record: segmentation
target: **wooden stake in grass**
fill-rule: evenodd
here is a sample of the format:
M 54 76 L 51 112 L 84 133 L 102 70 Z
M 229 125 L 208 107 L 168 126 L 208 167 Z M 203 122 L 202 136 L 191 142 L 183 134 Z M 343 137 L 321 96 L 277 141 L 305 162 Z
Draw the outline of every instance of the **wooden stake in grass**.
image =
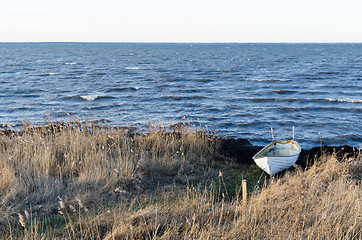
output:
M 247 199 L 247 184 L 246 179 L 243 179 L 242 182 L 242 194 L 243 202 L 246 203 Z

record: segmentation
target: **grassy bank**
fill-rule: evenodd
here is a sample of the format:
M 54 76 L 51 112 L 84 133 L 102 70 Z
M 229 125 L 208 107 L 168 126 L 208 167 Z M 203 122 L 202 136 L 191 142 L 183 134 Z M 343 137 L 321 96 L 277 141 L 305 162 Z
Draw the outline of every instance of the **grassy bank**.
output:
M 25 125 L 21 132 L 16 133 L 8 132 L 0 136 L 0 238 L 7 239 L 187 239 L 361 239 L 361 207 L 362 202 L 361 179 L 362 166 L 360 155 L 338 162 L 333 155 L 323 156 L 319 162 L 305 171 L 297 171 L 276 179 L 266 179 L 264 187 L 256 185 L 262 171 L 254 165 L 246 166 L 235 163 L 219 153 L 220 141 L 208 131 L 189 124 L 169 127 L 151 124 L 144 133 L 135 133 L 132 128 L 114 128 L 93 123 L 67 122 L 37 127 Z M 247 178 L 249 185 L 249 197 L 246 203 L 240 199 L 241 178 Z

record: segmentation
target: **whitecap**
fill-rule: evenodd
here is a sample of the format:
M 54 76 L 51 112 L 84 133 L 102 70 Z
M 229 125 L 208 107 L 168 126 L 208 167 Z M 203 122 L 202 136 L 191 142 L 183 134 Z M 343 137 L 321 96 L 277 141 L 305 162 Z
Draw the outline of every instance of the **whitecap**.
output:
M 68 63 L 67 61 L 65 64 L 66 65 L 75 65 L 77 63 L 72 62 Z
M 89 101 L 93 101 L 99 97 L 98 95 L 89 95 L 87 96 L 81 96 L 82 99 Z
M 289 79 L 259 79 L 255 78 L 257 79 L 247 79 L 244 81 L 259 82 L 289 82 L 293 80 Z
M 119 92 L 132 90 L 130 91 L 136 91 L 140 89 L 139 87 L 112 87 L 114 88 L 110 88 L 106 89 L 106 92 Z
M 140 68 L 138 67 L 126 67 L 127 70 L 138 70 Z
M 274 82 L 278 80 L 274 79 L 246 79 L 246 81 L 259 82 Z
M 362 103 L 362 99 L 332 99 L 330 98 L 326 100 L 329 100 L 327 101 L 334 102 L 340 102 L 355 103 Z

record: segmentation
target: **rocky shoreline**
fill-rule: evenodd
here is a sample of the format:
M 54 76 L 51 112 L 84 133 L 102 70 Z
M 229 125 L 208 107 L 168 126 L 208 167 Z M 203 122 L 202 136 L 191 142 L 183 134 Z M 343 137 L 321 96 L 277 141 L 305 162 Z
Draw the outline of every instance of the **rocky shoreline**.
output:
M 237 163 L 250 165 L 254 163 L 252 157 L 259 151 L 264 147 L 251 144 L 247 139 L 230 139 L 221 139 L 221 145 L 220 152 L 221 154 L 236 160 Z M 347 145 L 341 146 L 329 146 L 325 145 L 321 147 L 314 147 L 310 149 L 302 149 L 302 150 L 296 164 L 302 168 L 305 168 L 307 165 L 312 164 L 324 154 L 330 154 L 335 153 L 336 158 L 339 160 L 350 157 L 357 156 L 360 150 L 353 147 Z
M 253 145 L 249 140 L 241 138 L 233 139 L 235 138 L 219 138 L 221 143 L 219 153 L 224 156 L 235 160 L 237 163 L 241 164 L 250 165 L 255 164 L 253 158 L 252 158 L 257 152 L 261 150 L 264 146 Z M 354 147 L 348 145 L 338 146 L 329 146 L 325 145 L 320 147 L 314 147 L 310 149 L 302 149 L 296 164 L 304 169 L 307 166 L 314 163 L 316 159 L 318 159 L 324 154 L 330 154 L 335 153 L 336 159 L 341 160 L 347 157 L 347 158 L 357 156 L 361 150 Z M 62 128 L 69 126 L 68 124 L 57 122 L 56 124 L 47 126 L 37 127 L 33 126 L 25 130 L 29 131 L 30 129 L 34 131 L 45 128 L 47 131 L 54 132 L 61 131 Z M 15 136 L 21 136 L 23 133 L 23 131 L 16 131 L 9 129 L 0 129 L 0 136 L 10 137 Z M 133 128 L 125 127 L 121 127 L 121 129 L 125 130 L 131 135 L 136 134 Z M 174 128 L 174 132 L 169 133 L 172 134 L 176 134 L 178 135 L 183 134 L 178 128 Z M 77 123 L 71 123 L 75 126 L 81 126 L 81 124 Z M 216 136 L 211 136 L 216 138 Z

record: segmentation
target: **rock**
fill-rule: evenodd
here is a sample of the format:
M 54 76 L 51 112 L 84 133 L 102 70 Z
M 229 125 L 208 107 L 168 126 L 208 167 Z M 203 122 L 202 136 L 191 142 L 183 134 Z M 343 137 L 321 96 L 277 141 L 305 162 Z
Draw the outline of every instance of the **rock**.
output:
M 246 164 L 250 165 L 255 164 L 254 160 L 251 158 L 264 147 L 252 145 L 247 139 L 233 139 L 229 138 L 227 139 L 221 139 L 221 146 L 219 151 L 221 155 L 234 159 L 241 164 Z M 324 154 L 331 154 L 336 153 L 336 158 L 341 161 L 343 158 L 354 157 L 358 155 L 358 149 L 347 145 L 342 146 L 330 146 L 316 147 L 309 149 L 302 149 L 296 164 L 304 169 L 308 165 L 312 164 Z
M 341 146 L 330 146 L 324 145 L 326 146 L 319 147 L 315 147 L 308 150 L 302 149 L 302 150 L 296 163 L 298 165 L 304 168 L 308 165 L 310 165 L 314 163 L 316 159 L 318 159 L 324 154 L 330 155 L 331 154 L 335 153 L 335 157 L 340 161 L 344 159 L 345 158 L 352 157 L 356 157 L 358 154 L 358 149 L 355 148 L 347 145 Z
M 242 139 L 238 138 L 240 139 L 221 139 L 221 143 L 220 154 L 221 154 L 236 160 L 238 163 L 245 164 L 250 164 L 248 165 L 254 164 L 254 160 L 252 158 L 256 153 L 262 149 L 262 147 L 253 145 L 246 139 Z

